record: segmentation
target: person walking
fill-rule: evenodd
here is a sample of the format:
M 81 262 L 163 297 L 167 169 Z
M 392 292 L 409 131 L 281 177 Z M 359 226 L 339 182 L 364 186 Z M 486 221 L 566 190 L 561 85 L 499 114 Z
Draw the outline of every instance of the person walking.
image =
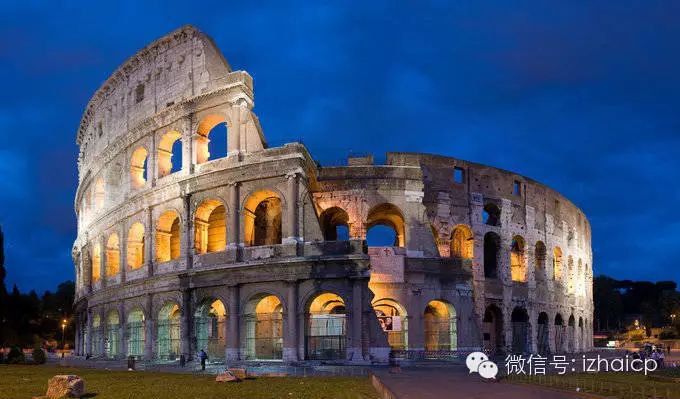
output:
M 204 371 L 206 367 L 206 361 L 208 358 L 208 356 L 206 352 L 202 349 L 199 354 L 199 356 L 201 364 L 201 369 Z

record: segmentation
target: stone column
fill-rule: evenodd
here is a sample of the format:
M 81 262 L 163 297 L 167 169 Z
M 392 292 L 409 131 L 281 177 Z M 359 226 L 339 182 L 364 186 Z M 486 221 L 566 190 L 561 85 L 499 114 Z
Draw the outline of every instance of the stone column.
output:
M 85 325 L 85 327 L 87 332 L 85 336 L 85 345 L 84 354 L 86 355 L 91 353 L 91 342 L 92 332 L 91 321 L 92 319 L 90 310 L 89 309 L 85 311 L 86 316 Z
M 92 248 L 92 243 L 83 248 L 81 252 L 81 259 L 82 265 L 81 269 L 82 277 L 82 289 L 85 294 L 92 292 L 92 258 L 91 254 Z
M 286 176 L 287 181 L 286 194 L 286 223 L 284 233 L 284 243 L 297 243 L 299 240 L 298 217 L 298 193 L 299 189 L 298 184 L 298 173 L 291 173 Z
M 239 355 L 240 341 L 239 332 L 239 322 L 240 314 L 239 303 L 240 299 L 239 294 L 239 286 L 228 286 L 228 313 L 225 357 L 227 361 L 239 361 Z
M 156 316 L 153 312 L 152 297 L 153 296 L 149 295 L 146 298 L 146 313 L 144 327 L 145 331 L 144 332 L 144 357 L 146 361 L 150 361 L 154 359 L 154 350 L 156 339 L 155 329 L 154 326 L 154 321 L 156 320 Z
M 241 131 L 245 129 L 244 125 L 247 120 L 247 112 L 249 112 L 245 99 L 238 99 L 231 107 L 229 111 L 231 118 L 231 124 L 228 128 L 228 146 L 227 150 L 228 156 L 237 155 L 241 152 Z
M 126 281 L 126 272 L 128 268 L 127 249 L 128 245 L 127 241 L 128 237 L 128 228 L 124 228 L 123 231 L 119 232 L 120 241 L 119 242 L 119 258 L 120 280 L 122 286 Z
M 508 306 L 504 303 L 503 310 L 503 325 L 504 327 L 503 331 L 505 343 L 505 348 L 508 353 L 512 353 L 513 334 L 512 323 L 511 318 L 512 308 Z
M 362 347 L 362 335 L 363 337 L 362 320 L 363 313 L 362 304 L 362 279 L 352 279 L 352 303 L 350 325 L 351 330 L 348 336 L 349 339 L 347 343 L 347 359 L 356 362 L 360 362 L 364 361 Z
M 119 321 L 119 335 L 120 339 L 119 352 L 120 350 L 119 356 L 124 359 L 128 353 L 128 349 L 127 324 L 127 317 L 125 311 L 124 303 L 121 300 L 118 305 Z
M 229 247 L 237 247 L 240 242 L 240 222 L 239 224 L 240 217 L 239 182 L 235 182 L 230 184 L 229 185 L 229 210 L 227 232 Z
M 548 313 L 547 331 L 548 329 L 548 343 L 549 349 L 551 353 L 556 353 L 556 329 L 554 324 L 555 314 L 550 312 L 545 312 Z
M 535 308 L 531 307 L 528 310 L 529 317 L 530 333 L 529 350 L 533 353 L 538 353 L 538 313 Z
M 194 252 L 193 247 L 194 243 L 193 234 L 193 221 L 191 215 L 191 194 L 186 194 L 182 197 L 183 199 L 183 218 L 185 221 L 184 240 L 184 244 L 182 247 L 184 251 L 185 258 L 187 263 L 186 268 L 189 269 L 193 268 L 193 256 Z
M 158 153 L 156 143 L 156 133 L 151 135 L 151 144 L 149 150 L 147 166 L 147 180 L 151 180 L 150 184 L 151 188 L 156 186 L 156 182 L 158 178 Z
M 146 211 L 147 226 L 145 230 L 145 262 L 147 269 L 147 275 L 150 277 L 154 275 L 155 250 L 155 237 L 154 233 L 155 231 L 152 214 L 152 209 L 150 206 Z
M 181 123 L 182 157 L 182 173 L 193 173 L 193 165 L 195 162 L 195 155 L 193 149 L 192 151 L 193 146 L 192 137 L 193 137 L 192 130 L 192 114 L 190 116 L 182 119 Z
M 283 362 L 294 362 L 298 360 L 298 327 L 299 329 L 297 304 L 298 296 L 298 285 L 297 281 L 289 281 L 287 284 L 286 298 L 287 306 L 286 318 L 284 326 L 283 347 Z
M 192 329 L 192 318 L 193 312 L 191 304 L 191 293 L 190 289 L 184 289 L 182 292 L 182 303 L 180 337 L 181 337 L 180 344 L 180 353 L 185 355 L 186 360 L 188 361 L 192 359 L 191 345 Z

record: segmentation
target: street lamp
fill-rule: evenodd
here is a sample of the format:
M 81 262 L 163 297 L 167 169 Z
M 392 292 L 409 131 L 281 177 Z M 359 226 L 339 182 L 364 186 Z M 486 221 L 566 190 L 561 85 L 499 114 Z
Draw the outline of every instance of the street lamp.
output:
M 63 318 L 61 326 L 62 328 L 62 359 L 64 356 L 64 351 L 65 333 L 65 329 L 67 324 L 67 320 Z

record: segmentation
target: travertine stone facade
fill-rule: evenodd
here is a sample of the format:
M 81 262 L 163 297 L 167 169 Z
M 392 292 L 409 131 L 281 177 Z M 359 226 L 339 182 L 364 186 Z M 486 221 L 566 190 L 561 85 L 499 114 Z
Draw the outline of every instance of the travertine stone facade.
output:
M 254 112 L 253 79 L 244 71 L 233 71 L 208 36 L 187 25 L 150 44 L 120 66 L 90 100 L 78 130 L 79 158 L 79 186 L 75 201 L 79 232 L 73 250 L 77 279 L 77 354 L 105 358 L 135 356 L 150 361 L 175 361 L 181 354 L 190 359 L 203 348 L 214 358 L 235 361 L 281 360 L 285 362 L 320 361 L 360 364 L 387 362 L 388 355 L 413 358 L 450 357 L 461 351 L 576 352 L 592 347 L 592 259 L 589 222 L 578 208 L 550 188 L 515 173 L 452 158 L 423 154 L 389 153 L 385 165 L 374 165 L 371 157 L 350 159 L 347 166 L 319 167 L 301 143 L 269 148 Z M 395 246 L 367 246 L 366 233 L 378 224 L 394 230 Z M 211 142 L 219 125 L 226 125 L 226 156 L 215 159 Z

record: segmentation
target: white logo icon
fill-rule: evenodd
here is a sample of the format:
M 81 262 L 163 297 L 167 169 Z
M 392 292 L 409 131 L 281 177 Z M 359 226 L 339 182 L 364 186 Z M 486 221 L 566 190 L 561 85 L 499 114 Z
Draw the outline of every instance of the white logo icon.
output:
M 498 373 L 498 366 L 494 362 L 486 360 L 479 364 L 478 368 L 478 372 L 480 376 L 486 379 L 494 379 Z
M 482 352 L 472 352 L 467 356 L 466 361 L 466 365 L 469 370 L 469 373 L 477 372 L 481 362 L 488 361 L 488 356 Z

